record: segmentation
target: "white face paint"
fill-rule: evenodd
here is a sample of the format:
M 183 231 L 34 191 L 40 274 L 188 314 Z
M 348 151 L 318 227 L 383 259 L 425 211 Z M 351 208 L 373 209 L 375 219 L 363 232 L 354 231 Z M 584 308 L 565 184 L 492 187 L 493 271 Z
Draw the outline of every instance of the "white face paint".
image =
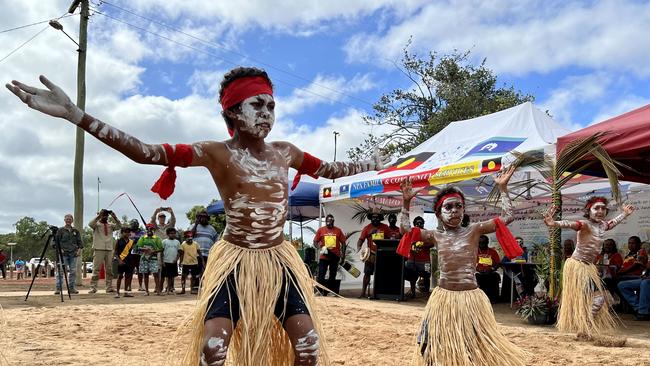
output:
M 603 202 L 598 202 L 593 204 L 590 208 L 590 219 L 594 220 L 595 221 L 601 221 L 606 217 L 607 211 L 606 206 Z
M 241 104 L 241 111 L 240 118 L 243 122 L 241 129 L 242 131 L 259 138 L 265 138 L 270 132 L 274 123 L 274 111 L 275 103 L 272 96 L 268 94 L 261 94 L 245 99 Z
M 463 203 L 461 199 L 457 197 L 450 197 L 443 200 L 441 207 L 440 216 L 443 223 L 446 226 L 454 228 L 460 226 L 463 216 L 464 212 L 464 208 Z

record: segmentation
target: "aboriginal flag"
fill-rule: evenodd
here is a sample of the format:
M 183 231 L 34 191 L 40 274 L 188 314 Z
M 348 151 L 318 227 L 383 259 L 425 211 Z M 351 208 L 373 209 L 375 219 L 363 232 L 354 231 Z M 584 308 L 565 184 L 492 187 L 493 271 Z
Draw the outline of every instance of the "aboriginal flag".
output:
M 383 170 L 378 173 L 379 174 L 387 173 L 393 171 L 410 170 L 415 169 L 436 153 L 434 152 L 424 152 L 415 155 L 411 155 L 398 159 L 395 163 Z
M 324 188 L 323 189 L 323 198 L 327 198 L 331 197 L 332 191 L 331 187 L 326 187 Z
M 500 156 L 499 158 L 489 159 L 483 160 L 481 168 L 481 173 L 485 173 L 498 171 L 502 168 L 501 160 Z

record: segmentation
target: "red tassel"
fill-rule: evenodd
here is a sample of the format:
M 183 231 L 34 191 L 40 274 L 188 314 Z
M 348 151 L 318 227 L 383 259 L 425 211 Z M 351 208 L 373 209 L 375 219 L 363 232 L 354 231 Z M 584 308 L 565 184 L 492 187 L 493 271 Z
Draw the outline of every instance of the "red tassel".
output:
M 152 192 L 157 193 L 164 201 L 173 194 L 175 187 L 175 183 L 177 175 L 174 167 L 168 166 L 163 172 L 159 178 L 154 184 L 151 189 Z
M 321 164 L 321 160 L 303 151 L 303 160 L 299 168 L 297 173 L 294 178 L 291 188 L 292 192 L 296 188 L 301 178 L 301 174 L 306 174 L 310 176 L 315 179 L 319 178 L 315 173 L 319 168 Z
M 496 236 L 498 241 L 506 256 L 511 259 L 521 256 L 523 254 L 523 250 L 518 243 L 510 231 L 504 223 L 498 217 L 494 219 L 496 226 Z
M 163 146 L 166 152 L 168 165 L 159 178 L 154 184 L 151 189 L 152 192 L 157 193 L 164 201 L 173 194 L 175 187 L 176 175 L 175 166 L 188 167 L 191 163 L 193 158 L 193 154 L 191 146 L 186 144 L 177 144 L 173 150 L 170 145 L 165 143 Z
M 421 228 L 415 227 L 408 232 L 403 235 L 398 246 L 397 251 L 398 254 L 406 258 L 408 258 L 411 250 L 411 246 L 413 242 L 421 241 Z

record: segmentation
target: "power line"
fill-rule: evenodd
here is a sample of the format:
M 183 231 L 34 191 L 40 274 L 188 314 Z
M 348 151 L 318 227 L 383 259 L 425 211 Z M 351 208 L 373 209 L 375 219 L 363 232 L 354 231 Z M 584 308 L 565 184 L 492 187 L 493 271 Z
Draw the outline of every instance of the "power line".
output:
M 35 34 L 30 38 L 26 41 L 24 42 L 1 59 L 0 58 L 0 63 L 9 57 L 20 49 L 46 30 L 50 26 L 48 25 Z
M 125 21 L 102 12 L 95 8 L 92 8 L 94 14 L 98 14 L 117 22 L 124 24 L 144 32 L 163 39 L 173 43 L 213 57 L 223 61 L 234 66 L 238 66 L 239 64 L 224 58 L 220 56 L 197 47 L 180 42 L 166 36 L 151 31 L 145 28 L 129 23 Z M 314 92 L 310 90 L 277 78 L 273 80 L 303 91 L 314 96 L 326 99 L 336 103 L 340 103 L 354 108 L 356 106 L 334 98 Z M 345 95 L 339 92 L 337 92 L 338 94 Z M 364 103 L 372 104 L 364 101 Z
M 252 58 L 245 54 L 238 52 L 218 43 L 208 41 L 177 28 L 164 23 L 155 19 L 138 14 L 133 11 L 106 1 L 100 0 L 99 6 L 105 4 L 112 7 L 132 15 L 151 22 L 193 39 L 204 44 L 221 49 L 225 51 L 250 60 L 269 69 L 271 69 L 312 84 L 313 85 L 343 96 L 350 98 L 371 106 L 373 105 L 373 103 L 352 95 L 347 94 L 333 88 L 313 82 L 307 78 L 259 60 Z
M 49 19 L 47 20 L 41 21 L 25 25 L 0 31 L 0 34 L 29 27 L 40 24 L 47 23 L 51 20 Z M 68 14 L 56 19 L 60 19 L 76 15 L 77 14 Z

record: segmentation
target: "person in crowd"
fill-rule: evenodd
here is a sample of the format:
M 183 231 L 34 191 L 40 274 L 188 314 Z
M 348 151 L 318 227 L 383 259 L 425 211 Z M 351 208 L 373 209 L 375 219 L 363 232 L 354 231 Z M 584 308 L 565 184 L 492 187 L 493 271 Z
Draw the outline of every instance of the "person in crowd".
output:
M 575 249 L 575 243 L 573 239 L 565 239 L 562 245 L 563 259 L 563 261 L 567 261 L 565 260 L 571 257 Z
M 186 231 L 185 234 L 186 239 L 181 245 L 179 249 L 180 261 L 182 267 L 181 284 L 181 288 L 180 295 L 185 295 L 186 281 L 188 275 L 191 275 L 190 286 L 191 293 L 195 294 L 199 292 L 194 288 L 197 286 L 200 273 L 200 265 L 199 261 L 201 260 L 200 249 L 197 242 L 193 240 L 193 231 Z
M 81 255 L 83 248 L 83 244 L 80 232 L 72 226 L 73 222 L 73 216 L 67 213 L 64 217 L 64 225 L 58 229 L 54 237 L 54 241 L 60 248 L 63 256 L 62 260 L 62 264 L 68 272 L 68 278 L 69 294 L 78 294 L 78 290 L 76 290 L 76 272 L 77 268 L 76 261 Z M 59 294 L 62 290 L 62 280 L 63 274 L 57 269 L 56 286 L 55 294 Z
M 369 254 L 364 262 L 364 274 L 362 284 L 362 291 L 359 298 L 366 298 L 370 296 L 368 289 L 371 277 L 374 273 L 375 268 L 376 246 L 373 240 L 378 240 L 385 239 L 387 235 L 388 227 L 387 225 L 382 223 L 384 216 L 380 213 L 375 212 L 368 215 L 370 223 L 363 228 L 357 243 L 357 251 L 360 251 L 365 241 L 366 243 Z
M 411 243 L 411 249 L 404 267 L 405 279 L 410 282 L 410 292 L 406 295 L 415 298 L 418 279 L 422 278 L 422 292 L 429 294 L 430 285 L 431 269 L 430 248 L 424 248 L 422 240 L 418 240 Z M 425 220 L 420 216 L 416 216 L 413 221 L 413 226 L 418 228 L 424 231 Z
M 174 281 L 178 274 L 178 266 L 179 252 L 181 243 L 177 238 L 177 232 L 175 228 L 171 227 L 166 229 L 166 234 L 167 238 L 162 241 L 163 249 L 163 264 L 161 284 L 161 288 L 164 286 L 165 279 L 167 282 L 167 286 L 164 291 L 164 294 L 175 294 Z
M 97 288 L 101 266 L 104 265 L 105 271 L 106 292 L 110 293 L 114 291 L 112 287 L 112 267 L 114 243 L 113 232 L 121 229 L 120 222 L 116 215 L 113 211 L 103 209 L 88 223 L 93 232 L 93 271 L 91 279 L 89 294 L 93 294 L 97 292 Z M 112 222 L 109 222 L 109 215 L 112 219 Z
M 314 246 L 318 247 L 320 252 L 318 273 L 317 282 L 331 290 L 336 286 L 334 286 L 339 263 L 345 258 L 346 246 L 346 237 L 340 229 L 334 225 L 335 220 L 332 214 L 326 215 L 326 225 L 318 229 L 313 240 Z M 327 283 L 325 280 L 326 272 L 329 272 L 329 277 Z M 325 297 L 328 291 L 320 291 Z
M 24 278 L 25 265 L 25 261 L 20 258 L 16 260 L 15 265 L 16 275 L 16 279 L 19 280 Z
M 167 229 L 174 228 L 176 224 L 176 220 L 174 212 L 171 207 L 158 207 L 154 212 L 149 222 L 154 225 L 154 234 L 163 240 L 167 238 Z M 165 212 L 169 213 L 170 217 L 169 221 L 166 223 L 166 217 Z
M 616 242 L 610 238 L 603 241 L 603 248 L 600 254 L 596 257 L 596 261 L 595 263 L 598 267 L 601 278 L 612 296 L 618 296 L 619 294 L 617 290 L 617 274 L 623 263 L 623 258 L 618 252 Z
M 516 297 L 521 297 L 534 294 L 534 289 L 538 281 L 535 273 L 533 269 L 522 265 L 520 266 L 511 266 L 504 267 L 504 282 L 502 288 L 502 301 L 508 300 L 509 301 L 511 293 L 511 283 L 514 283 L 516 291 L 515 294 Z M 521 255 L 511 259 L 505 256 L 501 259 L 501 263 L 524 263 L 528 261 L 528 253 L 522 237 L 515 237 L 516 242 L 522 250 L 522 254 Z
M 482 235 L 479 237 L 476 269 L 476 279 L 479 288 L 484 291 L 492 303 L 497 302 L 499 296 L 500 276 L 496 271 L 500 263 L 499 256 L 496 250 L 489 247 L 489 239 L 486 235 Z
M 215 228 L 209 223 L 210 218 L 206 210 L 202 210 L 197 215 L 195 224 L 193 230 L 193 239 L 199 246 L 202 259 L 200 264 L 203 266 L 207 265 L 208 258 L 210 250 L 217 240 L 219 235 Z M 203 268 L 201 268 L 201 272 L 203 272 Z
M 152 274 L 155 282 L 155 294 L 160 296 L 160 271 L 158 257 L 158 253 L 162 252 L 163 248 L 161 239 L 154 234 L 154 225 L 150 224 L 146 224 L 146 234 L 140 238 L 136 244 L 136 249 L 140 254 L 139 272 L 143 275 L 144 286 L 146 295 L 149 296 L 149 274 Z
M 650 321 L 650 261 L 646 265 L 646 269 L 643 271 L 638 279 L 626 280 L 618 283 L 618 288 L 626 301 L 631 305 L 635 312 L 635 320 L 642 321 Z
M 141 256 L 137 251 L 134 244 L 131 250 L 130 254 L 127 258 L 130 262 L 130 264 L 134 271 L 137 275 L 138 284 L 139 286 L 138 291 L 143 292 L 145 291 L 143 284 L 143 275 L 139 271 L 139 265 Z M 136 219 L 132 219 L 130 222 L 130 238 L 135 245 L 141 237 L 145 235 L 145 231 L 140 227 L 140 222 Z M 131 283 L 125 285 L 125 291 L 130 292 L 131 290 Z
M 631 279 L 638 279 L 646 267 L 646 264 L 648 260 L 648 256 L 646 250 L 641 247 L 641 239 L 637 236 L 631 236 L 628 240 L 628 254 L 624 257 L 622 266 L 618 272 L 617 277 L 617 281 L 623 281 Z
M 551 207 L 544 216 L 544 222 L 548 227 L 570 228 L 577 231 L 577 241 L 576 248 L 571 258 L 566 260 L 563 267 L 560 305 L 558 313 L 557 329 L 566 332 L 575 332 L 581 337 L 588 339 L 614 329 L 617 324 L 610 308 L 613 304 L 608 298 L 605 288 L 594 263 L 602 247 L 605 232 L 612 229 L 634 212 L 635 208 L 630 205 L 624 205 L 621 213 L 611 220 L 606 220 L 609 210 L 607 206 L 609 202 L 605 197 L 594 196 L 587 200 L 583 209 L 585 219 L 574 221 L 567 220 L 555 221 L 554 217 L 557 207 Z
M 508 192 L 508 182 L 515 170 L 513 166 L 494 177 L 494 182 L 501 192 L 502 210 L 501 216 L 483 222 L 471 223 L 465 228 L 461 224 L 466 207 L 464 194 L 457 187 L 446 187 L 437 192 L 433 202 L 433 209 L 442 227 L 434 230 L 416 230 L 412 228 L 409 214 L 411 201 L 417 194 L 408 178 L 401 184 L 403 203 L 400 225 L 405 237 L 411 235 L 411 230 L 419 231 L 424 248 L 436 247 L 438 252 L 440 276 L 439 285 L 433 289 L 425 308 L 422 321 L 417 332 L 417 347 L 419 355 L 415 363 L 420 366 L 427 365 L 521 366 L 525 363 L 526 353 L 507 339 L 498 328 L 489 299 L 477 286 L 475 271 L 479 237 L 494 232 L 500 237 L 500 244 L 514 257 L 520 249 L 505 226 L 514 221 L 512 204 Z
M 134 247 L 135 241 L 130 237 L 131 231 L 130 227 L 122 227 L 120 231 L 120 238 L 116 241 L 115 250 L 115 256 L 118 263 L 117 271 L 118 275 L 116 285 L 116 293 L 115 298 L 120 298 L 120 292 L 122 280 L 124 279 L 125 289 L 130 287 L 133 275 L 133 260 L 129 258 Z M 133 297 L 133 295 L 125 290 L 123 297 Z
M 3 280 L 6 280 L 6 270 L 7 256 L 4 252 L 4 248 L 0 248 L 0 270 L 2 273 Z
M 402 235 L 400 231 L 400 228 L 396 225 L 397 221 L 397 215 L 393 213 L 392 213 L 388 215 L 388 221 L 389 225 L 388 226 L 387 235 L 386 239 L 397 239 L 397 240 L 401 239 Z

